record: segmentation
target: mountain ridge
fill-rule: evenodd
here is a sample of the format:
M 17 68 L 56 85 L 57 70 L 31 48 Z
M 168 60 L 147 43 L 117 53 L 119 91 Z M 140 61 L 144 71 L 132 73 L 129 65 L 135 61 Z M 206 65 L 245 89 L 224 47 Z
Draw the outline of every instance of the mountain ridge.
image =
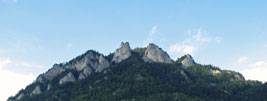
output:
M 92 85 L 96 83 L 107 82 L 106 80 L 112 79 L 115 74 L 119 76 L 123 74 L 127 77 L 133 78 L 132 80 L 128 80 L 124 81 L 125 78 L 117 79 L 113 79 L 116 81 L 108 81 L 114 83 L 121 83 L 118 81 L 127 82 L 140 82 L 141 84 L 147 80 L 153 79 L 151 82 L 156 82 L 158 80 L 153 78 L 158 76 L 153 73 L 157 72 L 160 76 L 164 82 L 169 82 L 168 86 L 169 85 L 173 85 L 190 86 L 192 82 L 198 83 L 202 82 L 209 87 L 215 87 L 218 85 L 229 82 L 244 82 L 245 78 L 239 73 L 233 71 L 223 70 L 214 67 L 210 65 L 204 65 L 197 64 L 194 60 L 191 55 L 187 54 L 183 56 L 175 61 L 170 59 L 169 55 L 164 51 L 160 48 L 154 44 L 150 44 L 144 48 L 137 48 L 132 50 L 128 42 L 122 42 L 119 48 L 113 53 L 107 56 L 106 56 L 93 50 L 90 50 L 83 54 L 73 59 L 66 63 L 56 64 L 50 69 L 46 72 L 38 76 L 36 80 L 31 84 L 24 89 L 18 92 L 14 97 L 10 97 L 8 101 L 15 101 L 19 100 L 26 101 L 35 98 L 41 97 L 41 95 L 47 96 L 47 99 L 55 99 L 59 100 L 60 96 L 57 96 L 56 91 L 62 91 L 59 89 L 72 89 L 70 88 L 63 88 L 67 85 L 72 86 L 76 86 L 73 84 L 87 82 L 80 87 L 83 88 L 87 85 Z M 182 88 L 175 88 L 181 93 L 175 92 L 173 96 L 193 96 L 197 99 L 201 99 L 202 96 L 189 95 L 192 93 L 185 95 L 182 91 L 188 89 Z M 173 82 L 179 82 L 177 81 L 166 81 L 164 80 L 165 76 L 171 80 L 179 79 L 181 84 L 173 84 Z M 221 89 L 216 90 L 224 95 L 222 96 L 227 96 L 228 91 L 224 91 Z M 162 74 L 154 70 L 153 70 L 152 66 L 156 68 L 156 70 L 169 71 Z M 145 70 L 150 73 L 147 74 L 142 71 L 136 70 L 136 68 L 140 68 L 140 70 Z M 111 93 L 105 95 L 116 95 L 116 90 Z M 130 72 L 129 75 L 119 71 L 125 71 Z M 141 92 L 139 93 L 144 94 L 139 96 L 144 96 L 148 93 Z M 130 74 L 134 71 L 138 74 Z M 158 86 L 153 84 L 151 86 L 156 87 Z M 89 91 L 92 86 L 89 86 Z M 171 76 L 167 77 L 169 73 Z M 129 84 L 130 87 L 134 85 Z M 173 93 L 175 91 L 169 90 Z M 80 99 L 76 98 L 74 95 L 74 99 Z M 127 66 L 124 69 L 123 66 Z M 127 93 L 131 93 L 129 90 Z M 70 100 L 69 98 L 64 100 Z M 157 91 L 151 91 L 154 92 L 159 92 Z M 96 75 L 101 75 L 99 77 Z M 99 78 L 102 76 L 104 78 Z M 60 92 L 63 94 L 65 92 Z M 129 70 L 133 69 L 133 71 Z M 162 89 L 158 89 L 159 91 Z M 52 95 L 48 95 L 51 93 Z M 52 96 L 54 94 L 55 97 Z M 80 96 L 79 94 L 76 95 Z

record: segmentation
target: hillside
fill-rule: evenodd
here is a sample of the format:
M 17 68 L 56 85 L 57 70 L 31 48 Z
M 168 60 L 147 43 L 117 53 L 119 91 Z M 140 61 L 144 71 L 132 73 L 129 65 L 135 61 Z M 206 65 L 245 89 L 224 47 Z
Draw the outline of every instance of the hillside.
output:
M 168 54 L 155 44 L 150 44 L 144 48 L 131 49 L 129 43 L 121 43 L 120 47 L 113 53 L 107 56 L 104 55 L 93 50 L 90 50 L 66 63 L 56 64 L 46 72 L 39 75 L 35 81 L 24 89 L 20 90 L 15 96 L 9 98 L 8 101 L 89 101 L 168 101 L 246 101 L 267 101 L 267 83 L 263 84 L 258 81 L 248 81 L 238 72 L 227 70 L 221 70 L 220 68 L 209 65 L 202 65 L 196 62 L 191 55 L 187 54 L 175 60 L 170 59 Z

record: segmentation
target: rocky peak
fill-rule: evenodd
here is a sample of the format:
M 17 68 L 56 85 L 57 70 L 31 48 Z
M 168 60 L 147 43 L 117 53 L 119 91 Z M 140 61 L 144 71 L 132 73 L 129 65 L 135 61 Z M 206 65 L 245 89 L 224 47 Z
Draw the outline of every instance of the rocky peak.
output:
M 187 54 L 187 56 L 186 54 L 181 62 L 183 67 L 186 68 L 195 64 L 195 63 L 191 55 Z
M 169 56 L 169 55 L 156 45 L 151 43 L 151 44 L 148 45 L 144 55 L 142 58 L 145 62 L 151 62 L 149 63 L 154 62 L 168 63 L 172 63 L 172 61 Z
M 91 50 L 88 51 L 88 52 L 79 57 L 78 57 L 71 62 L 66 66 L 66 68 L 71 69 L 75 69 L 75 70 L 80 72 L 81 71 L 87 71 L 84 69 L 86 69 L 90 68 L 95 70 L 95 72 L 100 72 L 104 69 L 108 67 L 109 67 L 109 62 L 105 59 L 103 55 Z M 92 71 L 91 70 L 87 72 L 90 72 L 89 75 Z
M 122 60 L 126 59 L 132 55 L 131 53 L 131 49 L 129 43 L 127 42 L 123 43 L 125 42 L 122 42 L 119 49 L 117 49 L 112 59 L 112 61 L 116 62 L 117 63 L 121 62 Z
M 105 59 L 103 55 L 100 55 L 98 58 L 98 63 L 97 68 L 94 68 L 96 72 L 102 72 L 105 68 L 109 67 L 109 62 Z
M 61 79 L 60 78 L 59 84 L 62 84 L 68 82 L 75 82 L 76 80 L 73 74 L 71 73 L 73 72 L 69 72 L 68 74 Z

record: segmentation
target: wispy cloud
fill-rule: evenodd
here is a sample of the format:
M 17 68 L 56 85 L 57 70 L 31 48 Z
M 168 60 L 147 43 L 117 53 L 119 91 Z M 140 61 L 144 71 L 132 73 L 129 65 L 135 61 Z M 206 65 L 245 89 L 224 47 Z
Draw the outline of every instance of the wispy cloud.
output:
M 151 34 L 155 34 L 158 28 L 158 25 L 155 25 L 152 27 Z
M 65 45 L 65 48 L 69 49 L 72 48 L 73 45 L 70 43 L 69 43 Z
M 148 45 L 148 44 L 153 42 L 154 40 L 154 36 L 158 31 L 158 25 L 154 25 L 148 35 L 148 37 L 144 42 L 144 46 Z
M 4 67 L 6 65 L 11 63 L 11 62 L 10 58 L 0 58 L 0 68 Z
M 258 80 L 264 82 L 266 82 L 267 80 L 267 62 L 265 61 L 258 61 L 254 63 L 248 65 L 249 68 L 242 70 L 241 69 L 241 73 L 245 76 L 246 79 L 253 80 Z
M 6 65 L 11 63 L 10 58 L 0 58 L 0 68 L 4 67 Z
M 243 56 L 245 57 L 240 57 L 237 61 L 238 63 L 242 63 L 247 61 L 248 59 L 248 57 Z
M 196 51 L 202 46 L 206 44 L 211 42 L 215 42 L 217 43 L 221 42 L 221 37 L 215 36 L 217 37 L 211 37 L 206 34 L 208 34 L 205 30 L 201 29 L 198 29 L 194 30 L 187 30 L 187 32 L 186 34 L 190 35 L 190 37 L 179 43 L 174 44 L 169 46 L 168 52 L 173 56 L 175 57 L 173 58 L 176 58 L 180 55 L 187 54 L 192 54 Z
M 32 82 L 35 78 L 35 76 L 31 74 L 26 75 L 22 74 L 20 74 L 4 69 L 3 68 L 8 65 L 12 63 L 11 59 L 9 58 L 1 58 L 0 61 L 0 78 L 1 84 L 0 89 L 0 100 L 3 101 L 7 100 L 8 97 L 15 94 L 20 90 L 25 87 Z

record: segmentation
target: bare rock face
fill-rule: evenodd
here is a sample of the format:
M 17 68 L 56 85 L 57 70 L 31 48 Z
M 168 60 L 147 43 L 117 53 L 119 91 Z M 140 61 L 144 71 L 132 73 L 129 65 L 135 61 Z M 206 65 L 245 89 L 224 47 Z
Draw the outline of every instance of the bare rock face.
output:
M 190 56 L 192 55 L 187 54 L 184 59 L 183 59 L 181 63 L 182 63 L 183 68 L 186 68 L 195 64 L 195 63 L 192 57 Z
M 37 95 L 42 93 L 42 92 L 39 85 L 35 87 L 35 88 L 31 93 L 31 95 Z
M 62 84 L 68 82 L 75 82 L 76 80 L 74 76 L 70 71 L 67 75 L 62 78 L 59 82 L 59 84 Z
M 131 53 L 131 49 L 128 42 L 124 43 L 122 42 L 119 49 L 117 49 L 112 59 L 112 61 L 118 63 L 125 59 L 126 59 L 132 55 Z
M 94 52 L 90 51 L 88 51 L 82 58 L 78 59 L 65 67 L 69 69 L 74 69 L 78 71 L 82 71 L 86 74 L 91 74 L 92 72 L 92 67 L 95 71 L 96 72 L 100 72 L 104 69 L 108 67 L 109 67 L 109 63 L 104 57 L 102 54 L 98 54 Z M 88 70 L 88 68 L 91 68 L 91 70 Z
M 243 76 L 237 73 L 235 73 L 233 77 L 230 78 L 230 81 L 244 81 L 245 80 Z
M 143 57 L 141 58 L 146 62 L 151 62 L 149 63 L 154 62 L 168 63 L 172 63 L 172 61 L 167 53 L 165 52 L 160 48 L 154 44 L 149 44 L 147 47 L 147 48 Z
M 213 75 L 219 74 L 222 73 L 220 70 L 209 69 L 209 72 Z
M 53 69 L 51 69 L 47 72 L 44 74 L 44 76 L 47 80 L 51 80 L 55 77 L 60 74 L 64 71 L 66 70 L 61 66 L 57 64 L 56 64 L 51 68 Z M 38 80 L 37 78 L 38 81 L 43 82 L 41 81 L 43 80 L 41 76 Z
M 105 68 L 109 67 L 109 62 L 105 59 L 103 55 L 100 55 L 98 58 L 98 63 L 96 67 L 94 68 L 96 72 L 102 72 Z M 84 70 L 86 72 L 91 70 Z M 85 72 L 85 74 L 86 74 L 86 73 Z
M 81 72 L 79 77 L 79 81 L 80 79 L 84 79 L 88 76 L 94 72 L 101 72 L 106 68 L 108 68 L 110 64 L 109 65 L 108 59 L 107 61 L 103 55 L 91 50 L 89 50 L 84 54 L 74 59 L 68 63 L 64 64 L 56 64 L 49 70 L 45 73 L 41 75 L 37 78 L 35 82 L 45 83 L 44 82 L 45 80 L 49 80 L 50 81 L 54 79 L 57 76 L 63 72 L 68 69 L 73 69 L 79 72 Z M 62 79 L 63 81 L 65 80 L 63 79 Z

